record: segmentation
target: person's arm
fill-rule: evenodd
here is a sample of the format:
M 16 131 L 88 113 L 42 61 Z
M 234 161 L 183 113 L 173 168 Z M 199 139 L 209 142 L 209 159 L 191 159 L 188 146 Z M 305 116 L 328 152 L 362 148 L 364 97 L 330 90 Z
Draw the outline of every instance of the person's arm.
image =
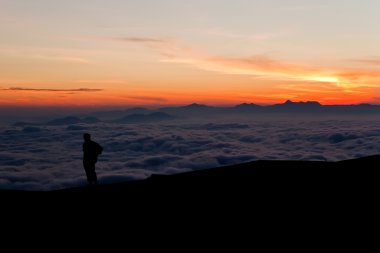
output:
M 103 147 L 99 144 L 97 143 L 98 148 L 98 152 L 100 155 L 103 151 Z

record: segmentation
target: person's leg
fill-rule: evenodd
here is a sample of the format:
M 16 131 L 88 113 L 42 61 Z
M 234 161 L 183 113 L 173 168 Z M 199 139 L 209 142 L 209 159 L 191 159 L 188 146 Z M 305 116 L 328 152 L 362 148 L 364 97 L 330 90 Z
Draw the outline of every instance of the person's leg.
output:
M 95 164 L 94 162 L 91 166 L 91 171 L 90 173 L 91 181 L 93 184 L 97 184 L 97 177 L 95 169 Z
M 87 178 L 88 183 L 91 184 L 96 184 L 97 182 L 97 177 L 95 171 L 95 164 L 93 163 L 85 162 L 83 163 Z

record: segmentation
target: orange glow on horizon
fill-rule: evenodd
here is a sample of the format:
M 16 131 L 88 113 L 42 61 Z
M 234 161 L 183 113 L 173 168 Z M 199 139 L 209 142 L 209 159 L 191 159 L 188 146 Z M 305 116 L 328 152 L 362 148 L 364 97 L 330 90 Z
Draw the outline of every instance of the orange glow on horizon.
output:
M 40 63 L 41 59 L 51 61 L 50 57 L 32 57 L 31 63 L 36 62 L 27 73 L 22 80 L 17 81 L 18 69 L 10 66 L 8 70 L 13 76 L 0 81 L 0 105 L 17 106 L 120 106 L 146 105 L 150 106 L 191 104 L 195 102 L 212 105 L 231 105 L 243 103 L 272 104 L 282 103 L 289 99 L 295 101 L 318 101 L 323 104 L 343 104 L 380 103 L 377 95 L 380 79 L 380 73 L 370 68 L 359 69 L 336 67 L 320 67 L 284 60 L 280 60 L 264 55 L 244 57 L 215 56 L 190 47 L 184 46 L 173 40 L 137 37 L 129 37 L 117 40 L 125 44 L 136 43 L 143 49 L 150 49 L 151 59 L 141 52 L 141 61 L 135 63 L 114 61 L 118 58 L 108 59 L 106 53 L 99 56 L 106 63 L 95 65 L 97 58 L 93 60 L 94 64 L 78 64 L 78 61 L 67 63 L 67 57 L 59 57 L 63 62 L 57 63 L 57 57 L 53 57 L 55 61 Z M 53 54 L 54 50 L 48 50 L 44 53 Z M 78 88 L 86 85 L 89 88 Z M 60 49 L 57 53 L 63 54 Z
M 271 104 L 275 104 L 282 103 L 289 99 L 293 101 L 317 101 L 324 105 L 337 104 L 355 104 L 371 102 L 368 95 L 368 91 L 359 89 L 348 92 L 343 96 L 337 96 L 339 89 L 335 88 L 330 88 L 325 82 L 325 88 L 318 89 L 310 87 L 305 84 L 297 85 L 287 89 L 288 85 L 280 86 L 275 90 L 272 88 L 269 90 L 264 89 L 247 91 L 233 90 L 210 90 L 204 89 L 179 91 L 170 89 L 143 89 L 137 90 L 119 89 L 92 91 L 48 91 L 40 90 L 36 91 L 32 90 L 1 90 L 0 106 L 76 106 L 80 107 L 93 106 L 132 106 L 143 105 L 150 106 L 183 105 L 197 103 L 220 106 L 227 105 L 234 105 L 242 103 Z M 322 80 L 326 79 L 316 77 L 315 79 Z
M 367 0 L 357 1 L 352 0 L 346 1 L 334 0 L 313 4 L 295 0 L 274 4 L 269 1 L 219 1 L 216 6 L 214 0 L 190 1 L 185 5 L 179 1 L 116 0 L 102 1 L 80 0 L 67 0 L 58 2 L 50 1 L 0 1 L 0 29 L 2 36 L 0 48 L 0 106 L 132 106 L 136 105 L 159 106 L 199 103 L 210 105 L 233 105 L 243 103 L 272 104 L 282 103 L 287 100 L 298 101 L 318 101 L 323 104 L 358 104 L 363 103 L 380 104 L 380 53 L 379 49 L 380 33 L 375 33 L 380 23 L 380 15 L 376 12 L 380 7 L 380 1 Z

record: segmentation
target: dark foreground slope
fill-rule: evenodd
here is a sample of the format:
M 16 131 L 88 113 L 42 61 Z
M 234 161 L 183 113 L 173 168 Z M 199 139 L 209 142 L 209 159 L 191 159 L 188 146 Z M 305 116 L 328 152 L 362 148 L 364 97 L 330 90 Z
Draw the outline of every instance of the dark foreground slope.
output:
M 379 175 L 380 155 L 364 158 L 339 162 L 283 161 L 258 161 L 232 166 L 191 172 L 167 176 L 155 175 L 145 180 L 92 187 L 83 187 L 47 192 L 0 191 L 0 214 L 3 223 L 9 223 L 11 229 L 43 227 L 47 231 L 68 231 L 72 233 L 98 235 L 124 235 L 129 232 L 145 239 L 147 233 L 165 237 L 169 234 L 181 237 L 187 233 L 194 235 L 204 234 L 206 238 L 215 233 L 229 235 L 257 233 L 265 238 L 268 234 L 278 233 L 280 238 L 293 237 L 297 245 L 300 238 L 314 241 L 311 245 L 320 245 L 322 237 L 331 238 L 335 243 L 337 235 L 346 234 L 356 237 L 364 231 L 371 231 L 378 228 Z M 372 238 L 369 234 L 366 238 Z
M 260 245 L 266 249 L 278 248 L 285 249 L 323 249 L 341 249 L 346 247 L 363 250 L 370 245 L 377 247 L 377 236 L 379 209 L 379 169 L 380 155 L 359 159 L 333 163 L 327 162 L 283 161 L 259 161 L 238 165 L 167 176 L 153 176 L 146 180 L 93 187 L 85 187 L 48 192 L 32 192 L 0 191 L 0 212 L 2 231 L 12 239 L 36 236 L 35 241 L 39 248 L 43 245 L 51 245 L 49 237 L 59 241 L 54 248 L 70 245 L 72 236 L 90 248 L 105 244 L 106 249 L 123 247 L 129 250 L 134 241 L 139 242 L 138 247 L 163 245 L 176 248 L 176 252 L 193 246 L 198 251 L 210 246 L 210 250 L 220 247 L 236 250 L 240 247 L 258 250 Z M 30 245 L 19 239 L 18 245 Z
M 380 172 L 379 166 L 380 162 L 380 156 L 373 156 L 363 158 L 338 162 L 290 161 L 257 161 L 231 166 L 190 172 L 173 175 L 154 175 L 145 180 L 106 185 L 99 185 L 95 187 L 87 186 L 76 188 L 47 192 L 0 191 L 1 199 L 39 201 L 54 203 L 76 202 L 80 204 L 90 204 L 94 203 L 98 205 L 119 206 L 127 205 L 131 206 L 145 204 L 151 205 L 167 203 L 174 204 L 197 205 L 209 205 L 213 203 L 236 204 L 265 203 L 269 204 L 282 203 L 290 203 L 297 204 L 306 202 L 311 203 L 336 203 L 342 201 L 355 203 L 378 199 Z

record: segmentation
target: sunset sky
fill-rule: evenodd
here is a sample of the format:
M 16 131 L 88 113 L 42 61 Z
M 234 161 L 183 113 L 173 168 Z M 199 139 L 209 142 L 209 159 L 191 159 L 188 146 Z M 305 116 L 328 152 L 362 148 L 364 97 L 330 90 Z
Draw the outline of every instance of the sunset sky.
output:
M 367 103 L 380 104 L 380 0 L 161 0 L 0 0 L 0 105 L 116 106 L 123 105 L 171 105 L 197 102 L 212 105 L 229 105 L 246 102 L 264 104 L 281 103 L 288 99 L 296 101 L 317 100 L 324 104 L 346 104 Z

